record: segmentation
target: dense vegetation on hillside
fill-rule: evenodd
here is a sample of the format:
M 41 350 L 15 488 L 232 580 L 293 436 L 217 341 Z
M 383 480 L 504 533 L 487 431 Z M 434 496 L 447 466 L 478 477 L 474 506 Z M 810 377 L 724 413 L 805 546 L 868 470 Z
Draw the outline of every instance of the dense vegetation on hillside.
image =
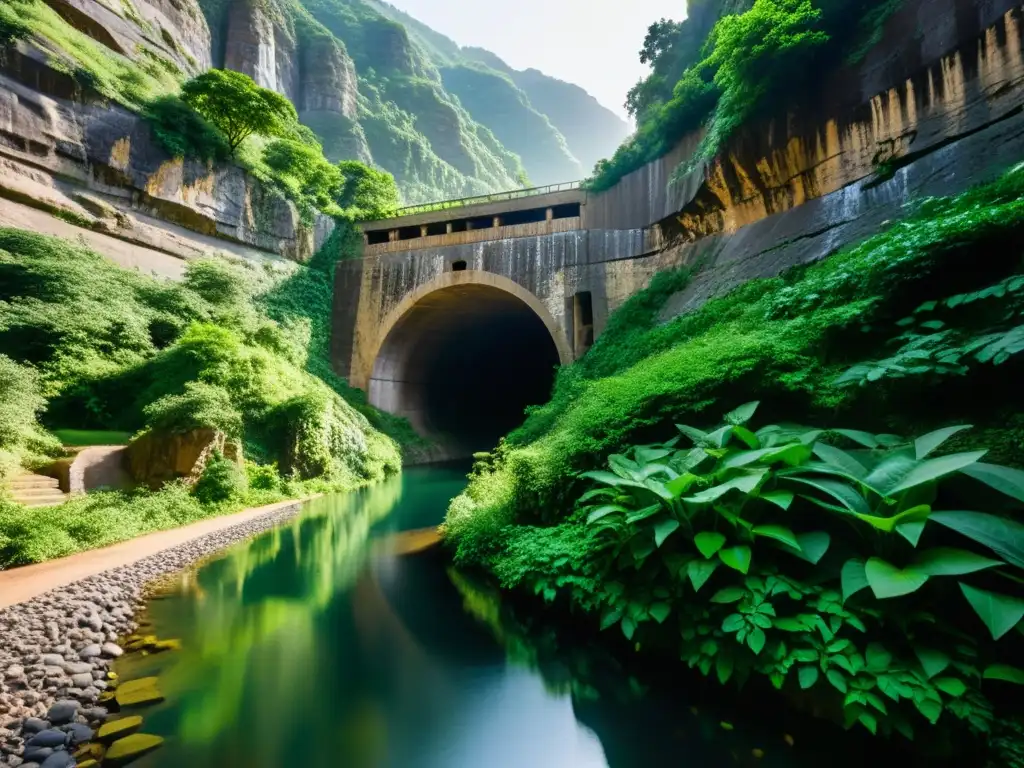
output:
M 921 201 L 907 220 L 820 263 L 746 285 L 666 324 L 656 321 L 661 307 L 688 279 L 686 272 L 664 273 L 618 311 L 586 357 L 560 371 L 552 398 L 477 466 L 468 490 L 452 502 L 446 525 L 460 564 L 492 574 L 505 588 L 529 591 L 623 633 L 644 648 L 673 654 L 682 640 L 683 661 L 722 682 L 761 673 L 778 686 L 813 690 L 820 705 L 872 731 L 920 734 L 929 722 L 962 720 L 967 731 L 989 732 L 1011 711 L 1005 680 L 1024 682 L 1024 672 L 1013 668 L 1024 610 L 1013 569 L 1024 566 L 1024 530 L 1017 521 L 1023 501 L 1024 432 L 1016 384 L 1024 361 L 1024 264 L 1019 237 L 1024 228 L 1024 168 L 1018 167 L 996 181 L 952 198 Z
M 703 128 L 707 131 L 692 163 L 711 158 L 739 126 L 760 118 L 779 116 L 820 85 L 823 76 L 845 62 L 857 61 L 879 39 L 881 25 L 899 6 L 900 0 L 706 0 L 690 4 L 687 20 L 678 23 L 663 19 L 650 27 L 639 56 L 653 70 L 628 93 L 626 106 L 638 123 L 638 130 L 611 158 L 598 164 L 588 186 L 597 191 L 608 189 L 627 174 L 667 153 L 685 134 Z
M 333 265 L 347 244 L 341 227 L 310 267 L 271 261 L 261 267 L 221 259 L 190 262 L 183 284 L 161 282 L 121 268 L 96 253 L 62 240 L 11 230 L 0 230 L 0 375 L 6 392 L 0 415 L 0 455 L 3 470 L 44 461 L 58 453 L 59 444 L 44 428 L 107 429 L 163 434 L 213 428 L 244 444 L 254 494 L 245 494 L 243 480 L 216 466 L 208 471 L 228 475 L 226 480 L 197 485 L 193 496 L 178 486 L 167 489 L 166 512 L 147 493 L 128 499 L 117 494 L 73 502 L 56 510 L 26 512 L 6 503 L 0 511 L 0 565 L 49 557 L 190 519 L 219 508 L 318 489 L 357 487 L 400 470 L 400 444 L 418 442 L 405 421 L 377 411 L 331 372 L 328 356 Z M 81 529 L 73 526 L 85 509 L 121 520 L 115 528 Z M 46 541 L 55 528 L 64 531 L 47 550 Z

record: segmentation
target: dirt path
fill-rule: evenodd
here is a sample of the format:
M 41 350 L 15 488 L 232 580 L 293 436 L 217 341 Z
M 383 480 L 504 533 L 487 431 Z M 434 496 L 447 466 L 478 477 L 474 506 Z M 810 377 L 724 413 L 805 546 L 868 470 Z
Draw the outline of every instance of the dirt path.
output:
M 179 528 L 150 534 L 104 548 L 80 553 L 60 559 L 0 572 L 0 609 L 23 602 L 57 587 L 64 586 L 110 569 L 129 564 L 192 540 L 251 520 L 296 503 L 295 501 L 286 501 L 233 514 L 208 519 Z

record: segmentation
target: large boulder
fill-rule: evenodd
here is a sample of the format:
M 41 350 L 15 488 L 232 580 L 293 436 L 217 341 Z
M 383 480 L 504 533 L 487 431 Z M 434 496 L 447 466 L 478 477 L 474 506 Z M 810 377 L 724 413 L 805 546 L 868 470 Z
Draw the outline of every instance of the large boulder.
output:
M 155 489 L 172 480 L 183 479 L 190 484 L 194 484 L 202 474 L 208 460 L 217 451 L 225 457 L 242 465 L 242 450 L 239 444 L 228 439 L 224 433 L 211 429 L 199 429 L 181 433 L 149 431 L 132 441 L 127 450 L 128 470 L 134 480 Z

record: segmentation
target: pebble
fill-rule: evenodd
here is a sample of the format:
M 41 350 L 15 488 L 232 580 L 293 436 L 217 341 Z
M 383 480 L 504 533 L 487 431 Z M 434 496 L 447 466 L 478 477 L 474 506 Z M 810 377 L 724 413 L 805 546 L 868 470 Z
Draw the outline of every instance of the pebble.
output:
M 25 751 L 25 742 L 49 730 L 73 741 L 93 738 L 87 723 L 97 727 L 108 715 L 100 696 L 109 698 L 109 664 L 125 652 L 115 640 L 138 630 L 135 617 L 151 581 L 176 572 L 232 544 L 258 534 L 295 516 L 302 505 L 292 504 L 241 524 L 180 545 L 124 567 L 119 567 L 51 591 L 23 603 L 0 610 L 0 768 L 67 768 L 76 764 L 61 742 L 57 750 L 36 744 Z

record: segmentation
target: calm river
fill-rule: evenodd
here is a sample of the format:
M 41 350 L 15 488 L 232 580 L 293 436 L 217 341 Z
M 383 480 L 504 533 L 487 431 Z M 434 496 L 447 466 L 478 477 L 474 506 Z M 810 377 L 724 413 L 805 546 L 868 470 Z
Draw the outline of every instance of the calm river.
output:
M 436 554 L 398 556 L 388 551 L 389 534 L 440 523 L 449 500 L 465 484 L 463 468 L 408 469 L 400 479 L 356 493 L 315 500 L 292 522 L 233 549 L 181 579 L 178 590 L 150 605 L 154 631 L 163 638 L 180 638 L 183 650 L 122 662 L 122 679 L 158 674 L 166 701 L 144 712 L 144 732 L 165 736 L 165 746 L 133 765 L 164 768 L 559 768 L 821 765 L 821 751 L 805 746 L 756 717 L 729 723 L 678 700 L 637 695 L 623 673 L 609 672 L 598 663 L 501 626 L 495 602 L 468 587 Z M 837 764 L 834 748 L 827 761 Z

